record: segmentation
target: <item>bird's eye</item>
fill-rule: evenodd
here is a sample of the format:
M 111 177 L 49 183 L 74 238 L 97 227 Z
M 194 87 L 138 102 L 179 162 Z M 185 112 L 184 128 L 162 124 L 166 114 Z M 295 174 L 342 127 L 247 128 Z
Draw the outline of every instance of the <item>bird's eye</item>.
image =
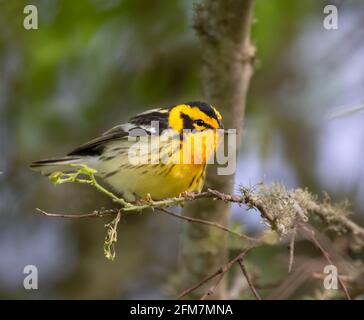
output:
M 195 120 L 194 123 L 199 126 L 204 126 L 205 124 L 205 122 L 203 120 L 199 119 L 197 120 Z

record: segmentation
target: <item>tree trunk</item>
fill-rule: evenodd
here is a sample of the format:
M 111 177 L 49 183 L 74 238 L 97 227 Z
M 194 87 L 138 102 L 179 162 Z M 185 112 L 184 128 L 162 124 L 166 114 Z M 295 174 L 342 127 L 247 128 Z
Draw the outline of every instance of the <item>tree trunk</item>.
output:
M 240 134 L 243 122 L 247 95 L 250 79 L 253 73 L 253 64 L 255 50 L 250 41 L 250 29 L 252 18 L 252 6 L 253 0 L 203 0 L 196 7 L 194 26 L 201 43 L 202 67 L 202 86 L 205 99 L 219 110 L 222 114 L 225 129 L 237 129 L 237 147 L 240 142 Z M 185 224 L 182 237 L 182 264 L 181 277 L 183 286 L 193 285 L 209 274 L 215 271 L 225 263 L 228 251 L 226 235 L 218 230 L 201 225 L 193 224 Z M 228 203 L 211 201 L 196 201 L 187 206 L 184 210 L 185 215 L 217 222 L 224 225 L 228 224 L 230 207 Z M 229 193 L 233 191 L 234 175 L 217 175 L 215 165 L 210 165 L 205 186 Z M 212 298 L 221 299 L 225 297 L 226 284 L 222 281 Z M 191 294 L 190 298 L 199 298 L 205 292 L 206 287 Z

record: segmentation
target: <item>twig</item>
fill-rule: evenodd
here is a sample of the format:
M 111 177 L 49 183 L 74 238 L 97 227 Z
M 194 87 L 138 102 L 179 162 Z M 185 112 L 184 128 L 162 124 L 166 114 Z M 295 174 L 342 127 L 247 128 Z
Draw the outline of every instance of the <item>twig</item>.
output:
M 255 208 L 260 211 L 261 216 L 267 220 L 273 229 L 275 230 L 276 218 L 266 205 L 261 201 L 259 192 L 254 192 L 249 188 L 241 188 L 241 195 L 231 195 L 216 190 L 208 189 L 207 191 L 199 193 L 184 193 L 177 197 L 169 198 L 161 200 L 155 201 L 150 198 L 146 199 L 143 204 L 134 204 L 126 201 L 122 198 L 118 197 L 106 189 L 98 183 L 94 175 L 97 171 L 84 165 L 76 172 L 67 174 L 61 172 L 57 172 L 51 175 L 50 179 L 54 184 L 71 183 L 76 183 L 87 184 L 93 186 L 99 191 L 105 194 L 121 206 L 123 212 L 139 212 L 148 208 L 155 209 L 166 208 L 179 205 L 199 199 L 207 199 L 218 200 L 246 205 L 250 208 Z M 339 215 L 332 209 L 319 205 L 314 201 L 305 199 L 306 211 L 309 210 L 324 219 L 328 217 L 341 224 L 348 230 L 364 239 L 364 229 L 353 222 L 344 215 Z M 295 196 L 294 192 L 290 193 L 286 192 L 288 197 L 292 198 L 299 203 Z M 297 212 L 298 217 L 303 213 Z M 80 176 L 85 177 L 87 178 L 80 178 Z M 66 214 L 64 217 L 68 217 Z
M 270 190 L 266 188 L 257 192 L 247 188 L 241 188 L 241 195 L 231 195 L 210 189 L 201 193 L 185 193 L 177 197 L 154 201 L 149 197 L 141 203 L 130 203 L 121 198 L 99 185 L 94 175 L 97 171 L 82 165 L 79 170 L 74 173 L 65 174 L 61 172 L 56 172 L 49 177 L 54 184 L 60 184 L 70 182 L 90 185 L 106 195 L 122 207 L 117 210 L 101 210 L 86 214 L 77 215 L 48 213 L 38 208 L 37 211 L 49 217 L 58 217 L 74 219 L 78 218 L 101 217 L 117 214 L 116 218 L 110 223 L 104 226 L 108 229 L 104 244 L 104 252 L 106 257 L 112 260 L 116 257 L 114 248 L 117 238 L 117 228 L 122 212 L 139 212 L 147 208 L 156 209 L 171 216 L 193 223 L 204 224 L 227 232 L 253 243 L 261 243 L 261 241 L 236 232 L 218 223 L 180 215 L 170 212 L 166 208 L 178 205 L 182 205 L 186 202 L 201 199 L 210 199 L 243 204 L 251 208 L 255 208 L 260 211 L 261 216 L 267 220 L 271 228 L 281 234 L 293 229 L 290 247 L 289 271 L 291 271 L 294 260 L 294 247 L 297 223 L 297 219 L 304 223 L 308 212 L 314 213 L 324 220 L 339 223 L 356 235 L 361 236 L 364 240 L 364 229 L 354 223 L 343 214 L 337 212 L 339 207 L 331 205 L 319 205 L 311 194 L 300 190 L 288 192 L 283 187 Z M 212 294 L 231 266 L 245 255 L 244 251 L 237 257 L 211 275 L 207 277 L 197 284 L 181 293 L 179 299 L 219 275 L 218 280 L 203 297 Z M 311 239 L 321 251 L 328 262 L 332 264 L 331 258 L 316 238 L 314 232 L 311 230 Z M 282 212 L 271 208 L 272 203 L 274 206 L 277 200 L 280 206 L 283 203 L 288 213 L 286 221 L 276 212 Z M 344 282 L 339 276 L 340 284 L 347 298 L 351 299 Z M 295 200 L 293 206 L 286 199 L 291 198 Z M 248 283 L 254 293 L 252 285 Z M 289 218 L 292 213 L 294 218 Z
M 39 208 L 36 208 L 37 211 L 43 215 L 50 217 L 67 218 L 73 219 L 92 218 L 110 216 L 112 215 L 116 216 L 111 222 L 105 225 L 105 228 L 107 228 L 107 231 L 104 243 L 104 254 L 106 258 L 112 261 L 114 260 L 116 255 L 114 247 L 117 240 L 117 227 L 121 217 L 122 210 L 112 209 L 102 209 L 98 211 L 93 211 L 92 213 L 80 214 L 60 214 L 50 213 L 43 210 Z
M 262 300 L 262 299 L 258 293 L 254 285 L 244 264 L 242 258 L 241 258 L 237 261 L 245 278 L 253 294 L 257 300 Z
M 203 224 L 214 227 L 229 233 L 247 241 L 257 243 L 261 243 L 260 239 L 253 238 L 241 233 L 239 233 L 235 231 L 220 224 L 213 222 L 201 219 L 194 218 L 183 215 L 180 215 L 163 208 L 159 208 L 158 210 L 163 212 L 167 214 L 182 220 L 185 220 L 194 223 Z
M 349 231 L 353 234 L 358 236 L 364 240 L 364 228 L 358 225 L 351 220 L 344 214 L 338 214 L 331 208 L 326 207 L 319 204 L 314 201 L 306 199 L 305 204 L 306 210 L 310 211 L 319 217 L 324 221 L 327 221 L 328 217 L 331 224 L 337 223 L 345 227 Z
M 36 208 L 37 211 L 43 215 L 48 216 L 46 217 L 66 218 L 73 219 L 92 218 L 104 217 L 113 215 L 117 214 L 118 210 L 112 209 L 102 210 L 98 211 L 94 211 L 90 213 L 82 214 L 66 214 L 50 213 L 43 210 L 39 208 Z
M 289 261 L 288 272 L 290 273 L 292 269 L 294 261 L 294 254 L 295 246 L 295 242 L 297 227 L 294 227 L 291 234 L 291 238 L 289 246 Z
M 353 282 L 355 281 L 355 277 L 350 276 L 346 275 L 338 275 L 338 277 L 342 279 L 344 281 L 349 282 Z M 313 272 L 312 275 L 313 278 L 318 279 L 325 279 L 326 276 L 327 278 L 327 274 L 322 273 L 318 272 Z
M 55 185 L 66 183 L 75 183 L 86 184 L 95 187 L 99 191 L 105 194 L 115 202 L 119 204 L 123 207 L 127 208 L 130 204 L 122 198 L 118 197 L 108 190 L 99 184 L 96 179 L 94 174 L 97 172 L 95 169 L 91 168 L 86 165 L 79 164 L 77 165 L 70 165 L 74 167 L 79 168 L 76 172 L 69 173 L 57 172 L 52 173 L 49 178 Z M 85 177 L 87 178 L 80 178 L 80 176 Z
M 240 238 L 256 244 L 261 243 L 260 239 L 253 238 L 241 233 L 239 233 L 231 229 L 217 223 L 216 223 L 201 219 L 193 218 L 187 216 L 183 216 L 172 212 L 166 209 L 162 208 L 158 208 L 158 211 L 177 218 L 183 220 L 193 223 L 205 224 L 205 225 L 213 227 L 224 231 Z M 125 211 L 122 209 L 109 209 L 97 211 L 93 211 L 92 213 L 80 214 L 66 214 L 50 213 L 43 210 L 39 208 L 36 208 L 37 211 L 44 215 L 49 217 L 66 218 L 77 219 L 102 217 L 111 216 Z
M 237 256 L 229 262 L 220 268 L 212 274 L 206 277 L 202 280 L 196 284 L 180 293 L 177 297 L 177 299 L 180 299 L 208 282 L 212 279 L 221 274 L 224 274 L 230 270 L 231 268 L 237 261 L 245 256 L 247 252 L 253 248 L 253 246 L 252 246 L 245 249 Z
M 107 228 L 107 231 L 104 243 L 104 254 L 106 258 L 112 261 L 114 260 L 116 255 L 115 250 L 115 245 L 117 241 L 117 228 L 121 218 L 121 211 L 119 211 L 114 219 L 109 223 L 105 225 L 105 228 Z
M 225 273 L 221 273 L 218 277 L 218 278 L 214 285 L 210 287 L 200 299 L 201 300 L 205 300 L 208 296 L 213 295 L 216 289 L 224 277 Z
M 322 253 L 325 258 L 330 265 L 334 265 L 333 261 L 331 260 L 330 256 L 326 250 L 325 250 L 317 239 L 314 230 L 306 226 L 304 226 L 303 229 L 306 230 L 309 235 L 311 240 Z M 345 284 L 342 279 L 342 277 L 338 277 L 338 280 L 340 284 L 347 299 L 347 300 L 351 300 L 351 298 L 347 288 Z

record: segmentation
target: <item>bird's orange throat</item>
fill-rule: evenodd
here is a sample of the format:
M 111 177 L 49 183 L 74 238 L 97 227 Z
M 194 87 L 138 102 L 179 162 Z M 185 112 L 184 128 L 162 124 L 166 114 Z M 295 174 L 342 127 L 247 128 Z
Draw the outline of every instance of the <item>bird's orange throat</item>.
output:
M 184 164 L 205 165 L 210 161 L 215 154 L 219 147 L 221 143 L 222 139 L 222 134 L 214 130 L 205 130 L 207 131 L 184 133 L 183 137 L 183 141 L 181 141 L 180 158 L 180 163 Z

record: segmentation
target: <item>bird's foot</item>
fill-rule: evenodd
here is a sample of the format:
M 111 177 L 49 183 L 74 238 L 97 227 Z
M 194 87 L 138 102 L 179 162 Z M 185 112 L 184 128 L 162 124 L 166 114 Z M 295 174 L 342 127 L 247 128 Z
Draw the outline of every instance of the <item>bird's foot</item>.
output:
M 194 199 L 196 194 L 195 192 L 185 191 L 183 192 L 178 196 L 184 198 L 188 200 L 192 200 Z

